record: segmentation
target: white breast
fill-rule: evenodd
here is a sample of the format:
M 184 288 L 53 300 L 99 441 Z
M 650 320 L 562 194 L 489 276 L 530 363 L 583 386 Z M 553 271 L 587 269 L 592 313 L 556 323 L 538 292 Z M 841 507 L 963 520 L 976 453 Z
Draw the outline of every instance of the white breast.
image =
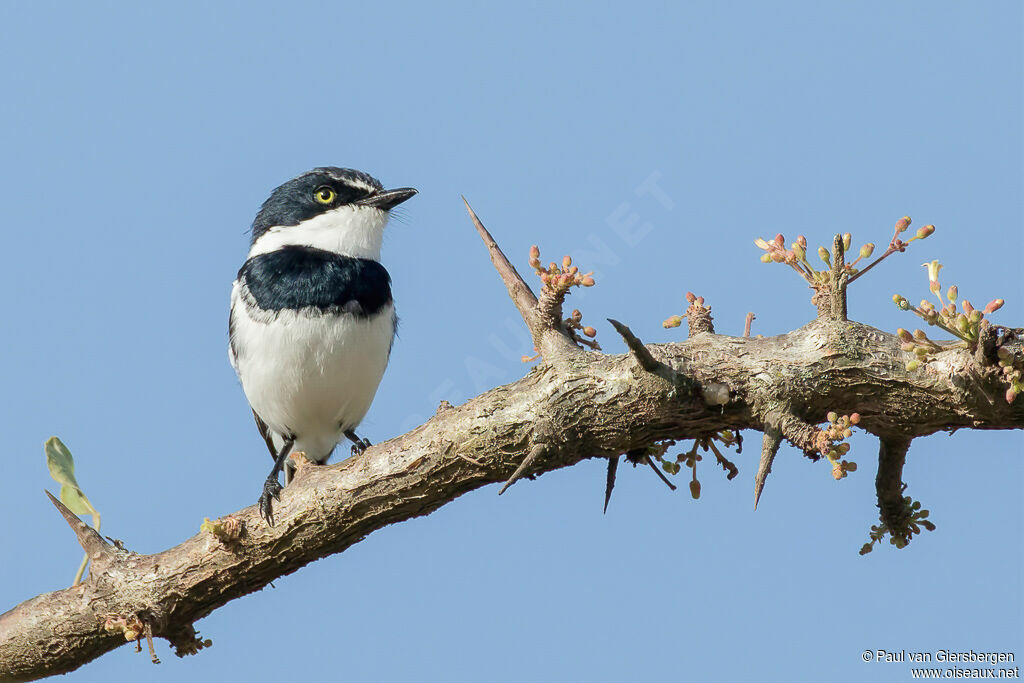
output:
M 373 317 L 361 319 L 349 314 L 338 316 L 310 315 L 302 312 L 282 311 L 272 320 L 261 323 L 262 316 L 251 317 L 242 299 L 239 284 L 235 282 L 232 291 L 232 308 L 234 312 L 234 344 L 237 351 L 231 358 L 250 405 L 275 433 L 296 435 L 295 451 L 304 451 L 309 459 L 318 462 L 326 461 L 346 430 L 355 428 L 366 415 L 387 365 L 395 328 L 394 308 L 390 303 Z

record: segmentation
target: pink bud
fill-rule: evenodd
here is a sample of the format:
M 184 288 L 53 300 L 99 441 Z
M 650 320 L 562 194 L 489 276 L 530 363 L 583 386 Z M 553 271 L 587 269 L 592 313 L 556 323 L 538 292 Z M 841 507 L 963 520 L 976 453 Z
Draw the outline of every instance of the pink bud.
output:
M 859 424 L 861 417 L 858 413 L 855 412 L 850 414 L 849 419 L 851 424 L 855 425 Z
M 685 297 L 688 303 L 692 304 L 696 299 L 696 295 L 689 291 L 687 291 L 685 295 Z
M 589 276 L 584 276 L 580 283 L 583 287 L 589 287 L 594 286 L 595 282 L 594 278 Z
M 573 309 L 571 316 L 572 320 L 576 322 L 580 322 L 582 318 L 582 315 L 579 309 Z
M 572 262 L 571 256 L 567 255 L 563 257 L 563 268 L 567 269 L 571 266 Z
M 775 243 L 779 248 L 783 248 L 785 243 L 784 236 L 780 233 L 775 236 Z
M 540 254 L 538 245 L 532 245 L 530 251 L 530 255 L 531 259 L 538 259 Z
M 987 314 L 994 312 L 1003 306 L 1005 303 L 1003 299 L 995 299 L 988 303 L 983 312 Z
M 895 227 L 897 233 L 901 233 L 907 230 L 911 223 L 911 219 L 909 216 L 905 216 L 897 221 Z
M 703 296 L 699 297 L 697 297 L 696 302 L 695 302 L 698 307 L 702 307 L 704 305 L 704 301 L 705 301 Z
M 595 337 L 597 332 L 596 329 L 590 326 L 588 326 L 583 328 L 583 332 L 585 336 L 591 337 Z
M 1007 389 L 1005 396 L 1007 403 L 1013 403 L 1013 402 L 1017 396 L 1017 392 L 1012 388 Z
M 935 226 L 930 224 L 922 227 L 918 229 L 917 234 L 917 239 L 923 239 L 931 235 L 935 230 Z
M 798 244 L 805 249 L 806 249 L 807 245 L 807 241 L 804 235 L 798 235 L 797 240 Z
M 968 300 L 964 300 L 961 305 L 964 313 L 970 315 L 974 310 L 973 306 Z
M 901 328 L 897 328 L 897 335 L 901 341 L 906 342 L 910 342 L 913 340 L 913 336 L 908 330 Z
M 549 273 L 545 272 L 540 273 L 540 278 L 543 284 L 548 284 L 550 277 Z

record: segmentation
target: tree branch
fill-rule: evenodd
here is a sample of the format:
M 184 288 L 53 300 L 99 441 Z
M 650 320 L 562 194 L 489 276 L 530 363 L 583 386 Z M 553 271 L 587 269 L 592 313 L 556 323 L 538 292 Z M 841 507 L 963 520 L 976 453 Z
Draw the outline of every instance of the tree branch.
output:
M 859 426 L 888 443 L 957 428 L 1024 429 L 1024 401 L 1006 404 L 999 378 L 966 350 L 943 351 L 940 371 L 907 372 L 898 338 L 862 324 L 819 319 L 797 330 L 772 338 L 742 338 L 703 333 L 683 343 L 643 346 L 632 333 L 631 356 L 582 352 L 557 329 L 541 331 L 546 340 L 560 337 L 575 350 L 572 355 L 555 353 L 523 378 L 438 413 L 422 426 L 335 465 L 301 467 L 282 494 L 274 528 L 261 523 L 255 505 L 229 516 L 220 535 L 205 531 L 159 554 L 143 555 L 101 544 L 58 506 L 85 548 L 102 556 L 81 585 L 33 597 L 0 616 L 0 681 L 23 681 L 70 671 L 129 641 L 145 635 L 167 639 L 180 654 L 192 654 L 210 643 L 197 636 L 192 624 L 222 606 L 320 558 L 340 552 L 385 526 L 426 514 L 476 488 L 510 480 L 524 473 L 538 475 L 595 457 L 614 458 L 668 441 L 704 438 L 715 431 L 769 428 L 807 452 L 828 410 L 860 413 Z M 470 209 L 470 213 L 517 307 L 530 325 L 535 299 Z M 642 368 L 653 359 L 672 379 Z M 766 417 L 786 406 L 776 424 Z M 1022 353 L 1020 339 L 1012 339 L 1013 353 Z

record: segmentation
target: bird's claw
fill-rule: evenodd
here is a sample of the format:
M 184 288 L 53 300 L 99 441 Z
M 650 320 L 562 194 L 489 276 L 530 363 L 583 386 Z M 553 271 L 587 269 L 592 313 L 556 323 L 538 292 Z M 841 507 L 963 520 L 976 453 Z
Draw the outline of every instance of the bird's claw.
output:
M 353 444 L 351 448 L 351 454 L 353 456 L 362 454 L 364 451 L 372 445 L 367 439 L 361 438 L 357 440 L 354 440 Z
M 263 492 L 259 499 L 259 509 L 260 515 L 266 522 L 270 526 L 274 526 L 273 512 L 272 505 L 274 500 L 280 500 L 280 494 L 282 490 L 282 486 L 276 478 L 269 479 L 265 482 Z

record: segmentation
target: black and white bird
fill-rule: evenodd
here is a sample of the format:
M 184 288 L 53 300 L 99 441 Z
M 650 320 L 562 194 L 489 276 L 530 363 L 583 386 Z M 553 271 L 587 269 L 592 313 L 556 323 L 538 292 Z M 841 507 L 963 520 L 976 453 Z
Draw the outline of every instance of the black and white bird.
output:
M 312 462 L 324 464 L 344 436 L 353 442 L 354 454 L 370 445 L 354 431 L 366 415 L 387 366 L 397 324 L 388 271 L 379 263 L 383 234 L 391 209 L 418 193 L 411 188 L 385 190 L 377 179 L 353 169 L 322 167 L 306 172 L 276 188 L 263 204 L 253 223 L 250 251 L 233 284 L 229 322 L 229 359 L 239 378 L 259 430 L 275 461 L 259 500 L 261 516 L 273 526 L 272 500 L 279 499 L 282 488 L 278 478 L 283 467 L 287 485 L 295 468 L 288 455 L 301 452 Z

